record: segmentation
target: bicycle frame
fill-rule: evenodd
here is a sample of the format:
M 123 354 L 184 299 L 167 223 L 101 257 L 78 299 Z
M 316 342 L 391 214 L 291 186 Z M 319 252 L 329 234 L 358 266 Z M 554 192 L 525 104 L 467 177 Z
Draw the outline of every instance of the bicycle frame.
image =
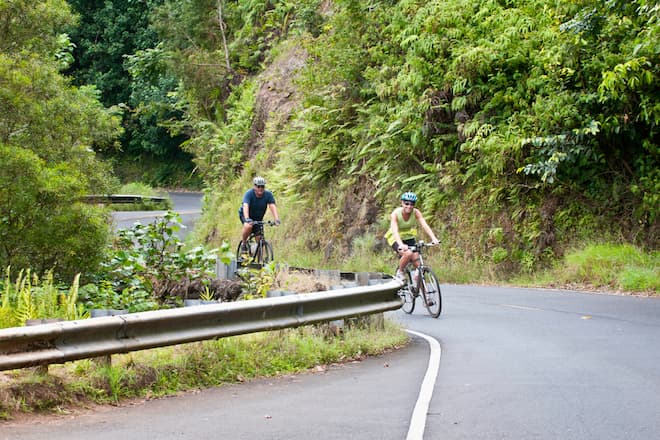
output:
M 409 249 L 416 253 L 419 264 L 418 263 L 417 267 L 413 261 L 409 262 L 405 269 L 406 275 L 406 280 L 409 288 L 412 293 L 416 296 L 418 295 L 418 287 L 415 282 L 415 275 L 419 276 L 421 272 L 422 267 L 427 267 L 424 262 L 423 252 L 422 252 L 425 247 L 430 247 L 434 245 L 428 244 L 422 241 L 420 241 L 414 246 L 409 247 Z
M 251 232 L 246 242 L 245 243 L 247 247 L 247 258 L 249 261 L 261 264 L 267 263 L 273 260 L 274 256 L 273 255 L 272 245 L 265 239 L 265 230 L 264 225 L 273 226 L 277 224 L 272 221 L 254 221 L 252 226 L 261 226 L 259 233 Z M 236 254 L 240 262 L 244 260 L 240 255 L 245 255 L 241 250 L 243 243 L 242 239 L 238 245 Z

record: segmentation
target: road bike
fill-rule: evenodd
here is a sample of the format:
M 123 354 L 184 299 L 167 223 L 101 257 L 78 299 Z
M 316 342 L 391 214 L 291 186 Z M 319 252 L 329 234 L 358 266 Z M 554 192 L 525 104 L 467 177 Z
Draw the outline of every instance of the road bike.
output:
M 405 276 L 405 285 L 399 290 L 399 294 L 405 303 L 402 306 L 404 313 L 411 314 L 414 310 L 417 297 L 421 296 L 425 306 L 432 317 L 437 318 L 441 315 L 442 306 L 441 289 L 437 278 L 432 269 L 424 263 L 423 256 L 423 250 L 434 245 L 420 241 L 414 246 L 409 247 L 413 252 L 417 252 L 420 264 L 417 268 L 412 262 L 407 265 L 404 272 Z
M 274 255 L 272 245 L 265 238 L 265 225 L 274 226 L 277 224 L 272 221 L 252 221 L 253 229 L 246 242 L 245 250 L 248 252 L 242 251 L 243 243 L 243 239 L 239 242 L 236 253 L 239 262 L 250 262 L 260 264 L 266 264 L 273 261 Z

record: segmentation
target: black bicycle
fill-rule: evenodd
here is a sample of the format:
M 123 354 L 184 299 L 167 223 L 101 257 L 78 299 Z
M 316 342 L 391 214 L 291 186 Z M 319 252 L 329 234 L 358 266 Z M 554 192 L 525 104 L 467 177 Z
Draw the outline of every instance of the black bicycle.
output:
M 247 245 L 243 247 L 244 242 L 241 240 L 238 245 L 236 253 L 239 262 L 251 262 L 261 264 L 266 264 L 274 260 L 274 255 L 272 245 L 265 238 L 265 230 L 264 225 L 273 226 L 277 224 L 272 221 L 253 221 L 253 229 L 245 244 Z
M 409 263 L 405 270 L 405 285 L 399 290 L 399 294 L 404 301 L 402 308 L 405 313 L 411 314 L 415 307 L 415 301 L 418 296 L 422 297 L 429 314 L 436 319 L 440 316 L 442 307 L 442 302 L 440 286 L 437 278 L 432 269 L 424 263 L 423 256 L 423 249 L 434 245 L 420 241 L 416 245 L 409 248 L 414 252 L 417 252 L 420 265 L 416 268 L 413 263 Z

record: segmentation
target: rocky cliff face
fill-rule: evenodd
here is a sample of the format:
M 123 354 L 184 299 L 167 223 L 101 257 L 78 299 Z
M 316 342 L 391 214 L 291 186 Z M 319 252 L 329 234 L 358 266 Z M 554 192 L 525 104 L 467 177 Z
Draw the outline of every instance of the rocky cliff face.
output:
M 255 115 L 250 132 L 250 137 L 246 147 L 246 156 L 251 159 L 263 146 L 263 142 L 267 132 L 272 131 L 276 132 L 280 130 L 286 125 L 290 118 L 293 110 L 300 102 L 294 83 L 297 74 L 306 63 L 308 56 L 305 50 L 298 45 L 292 45 L 270 64 L 260 76 L 259 87 L 256 98 L 255 109 Z

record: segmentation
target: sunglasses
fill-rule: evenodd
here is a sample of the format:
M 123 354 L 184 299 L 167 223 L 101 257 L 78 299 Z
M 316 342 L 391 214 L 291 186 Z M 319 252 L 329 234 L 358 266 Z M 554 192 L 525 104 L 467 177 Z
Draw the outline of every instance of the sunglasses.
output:
M 265 188 L 265 185 L 254 185 L 258 188 Z
M 402 203 L 406 206 L 413 206 L 416 204 L 413 202 L 409 202 L 405 201 Z

